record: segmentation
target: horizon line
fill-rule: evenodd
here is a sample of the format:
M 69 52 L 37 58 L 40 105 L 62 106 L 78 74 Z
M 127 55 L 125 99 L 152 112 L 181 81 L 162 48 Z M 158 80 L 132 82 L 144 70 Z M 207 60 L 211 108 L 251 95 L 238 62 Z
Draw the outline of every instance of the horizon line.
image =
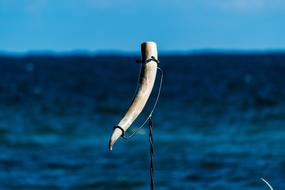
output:
M 82 55 L 91 56 L 110 55 L 129 56 L 135 56 L 140 55 L 140 51 L 113 50 L 109 49 L 110 50 L 92 50 L 84 49 L 64 50 L 60 51 L 56 50 L 46 50 L 42 49 L 44 50 L 29 50 L 20 52 L 16 51 L 12 51 L 0 50 L 0 56 L 31 56 L 36 55 L 65 56 Z M 180 55 L 213 54 L 265 54 L 269 53 L 273 54 L 278 53 L 276 54 L 281 54 L 285 53 L 285 48 L 271 49 L 229 49 L 207 48 L 200 48 L 202 49 L 176 50 L 161 50 L 159 54 L 163 56 L 168 55 Z

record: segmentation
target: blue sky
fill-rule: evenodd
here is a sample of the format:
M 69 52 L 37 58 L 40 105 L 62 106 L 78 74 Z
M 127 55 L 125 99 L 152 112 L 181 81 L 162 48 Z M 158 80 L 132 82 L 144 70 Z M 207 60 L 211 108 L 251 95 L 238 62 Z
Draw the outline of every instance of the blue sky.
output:
M 208 49 L 216 49 L 235 50 L 239 49 L 246 50 L 285 49 L 285 0 L 172 0 L 95 0 L 0 0 L 0 51 L 23 52 L 34 50 L 50 50 L 57 51 L 88 50 L 92 51 L 105 50 L 137 51 L 141 42 L 146 41 L 157 41 L 160 50 L 167 51 L 178 51 Z

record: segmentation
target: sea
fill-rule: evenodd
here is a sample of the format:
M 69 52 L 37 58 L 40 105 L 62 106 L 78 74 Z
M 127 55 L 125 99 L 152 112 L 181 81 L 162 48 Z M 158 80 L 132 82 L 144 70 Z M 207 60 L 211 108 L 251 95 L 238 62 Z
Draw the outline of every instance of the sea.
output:
M 150 179 L 149 166 L 150 158 L 149 131 L 146 125 L 138 133 L 128 140 L 120 138 L 114 146 L 113 151 L 108 151 L 108 142 L 114 126 L 118 123 L 127 110 L 136 90 L 141 65 L 135 62 L 139 55 L 131 54 L 60 54 L 45 53 L 20 55 L 0 54 L 0 190 L 7 190 L 145 190 L 150 189 Z M 192 52 L 183 54 L 163 54 L 159 58 L 164 75 L 160 98 L 153 115 L 154 161 L 154 170 L 155 190 L 264 190 L 269 188 L 261 178 L 265 179 L 275 190 L 285 190 L 285 52 Z M 158 74 L 154 90 L 143 112 L 127 133 L 132 133 L 148 116 L 158 92 L 158 83 L 160 75 Z

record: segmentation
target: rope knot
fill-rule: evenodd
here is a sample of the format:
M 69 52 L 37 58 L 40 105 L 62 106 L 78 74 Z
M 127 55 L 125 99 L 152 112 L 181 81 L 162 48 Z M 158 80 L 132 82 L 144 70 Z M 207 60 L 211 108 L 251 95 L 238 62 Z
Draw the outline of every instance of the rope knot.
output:
M 113 130 L 117 129 L 117 128 L 121 130 L 122 134 L 121 137 L 124 137 L 125 133 L 125 130 L 121 127 L 117 125 L 118 126 L 114 126 L 113 129 Z
M 136 60 L 136 63 L 141 63 L 146 64 L 152 61 L 156 62 L 158 66 L 159 64 L 159 60 L 158 60 L 153 56 L 151 56 L 151 58 L 144 61 L 140 60 Z

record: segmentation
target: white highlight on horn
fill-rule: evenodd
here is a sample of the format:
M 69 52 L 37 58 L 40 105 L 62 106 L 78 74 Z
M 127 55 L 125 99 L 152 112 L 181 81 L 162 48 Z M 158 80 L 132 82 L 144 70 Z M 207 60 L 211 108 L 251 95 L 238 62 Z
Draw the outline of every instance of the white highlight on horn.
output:
M 124 131 L 128 131 L 127 130 L 139 115 L 142 111 L 150 95 L 153 88 L 156 77 L 157 69 L 157 64 L 155 61 L 151 61 L 146 64 L 142 64 L 142 67 L 139 79 L 139 85 L 138 90 L 132 102 L 129 107 L 127 112 L 118 124 Z M 157 46 L 155 42 L 145 42 L 141 44 L 141 51 L 142 61 L 144 61 L 148 59 L 151 59 L 152 55 L 155 59 L 159 59 L 157 57 Z M 109 141 L 109 150 L 112 150 L 113 145 L 114 145 L 118 138 L 122 135 L 122 131 L 120 129 L 116 128 L 113 132 Z

